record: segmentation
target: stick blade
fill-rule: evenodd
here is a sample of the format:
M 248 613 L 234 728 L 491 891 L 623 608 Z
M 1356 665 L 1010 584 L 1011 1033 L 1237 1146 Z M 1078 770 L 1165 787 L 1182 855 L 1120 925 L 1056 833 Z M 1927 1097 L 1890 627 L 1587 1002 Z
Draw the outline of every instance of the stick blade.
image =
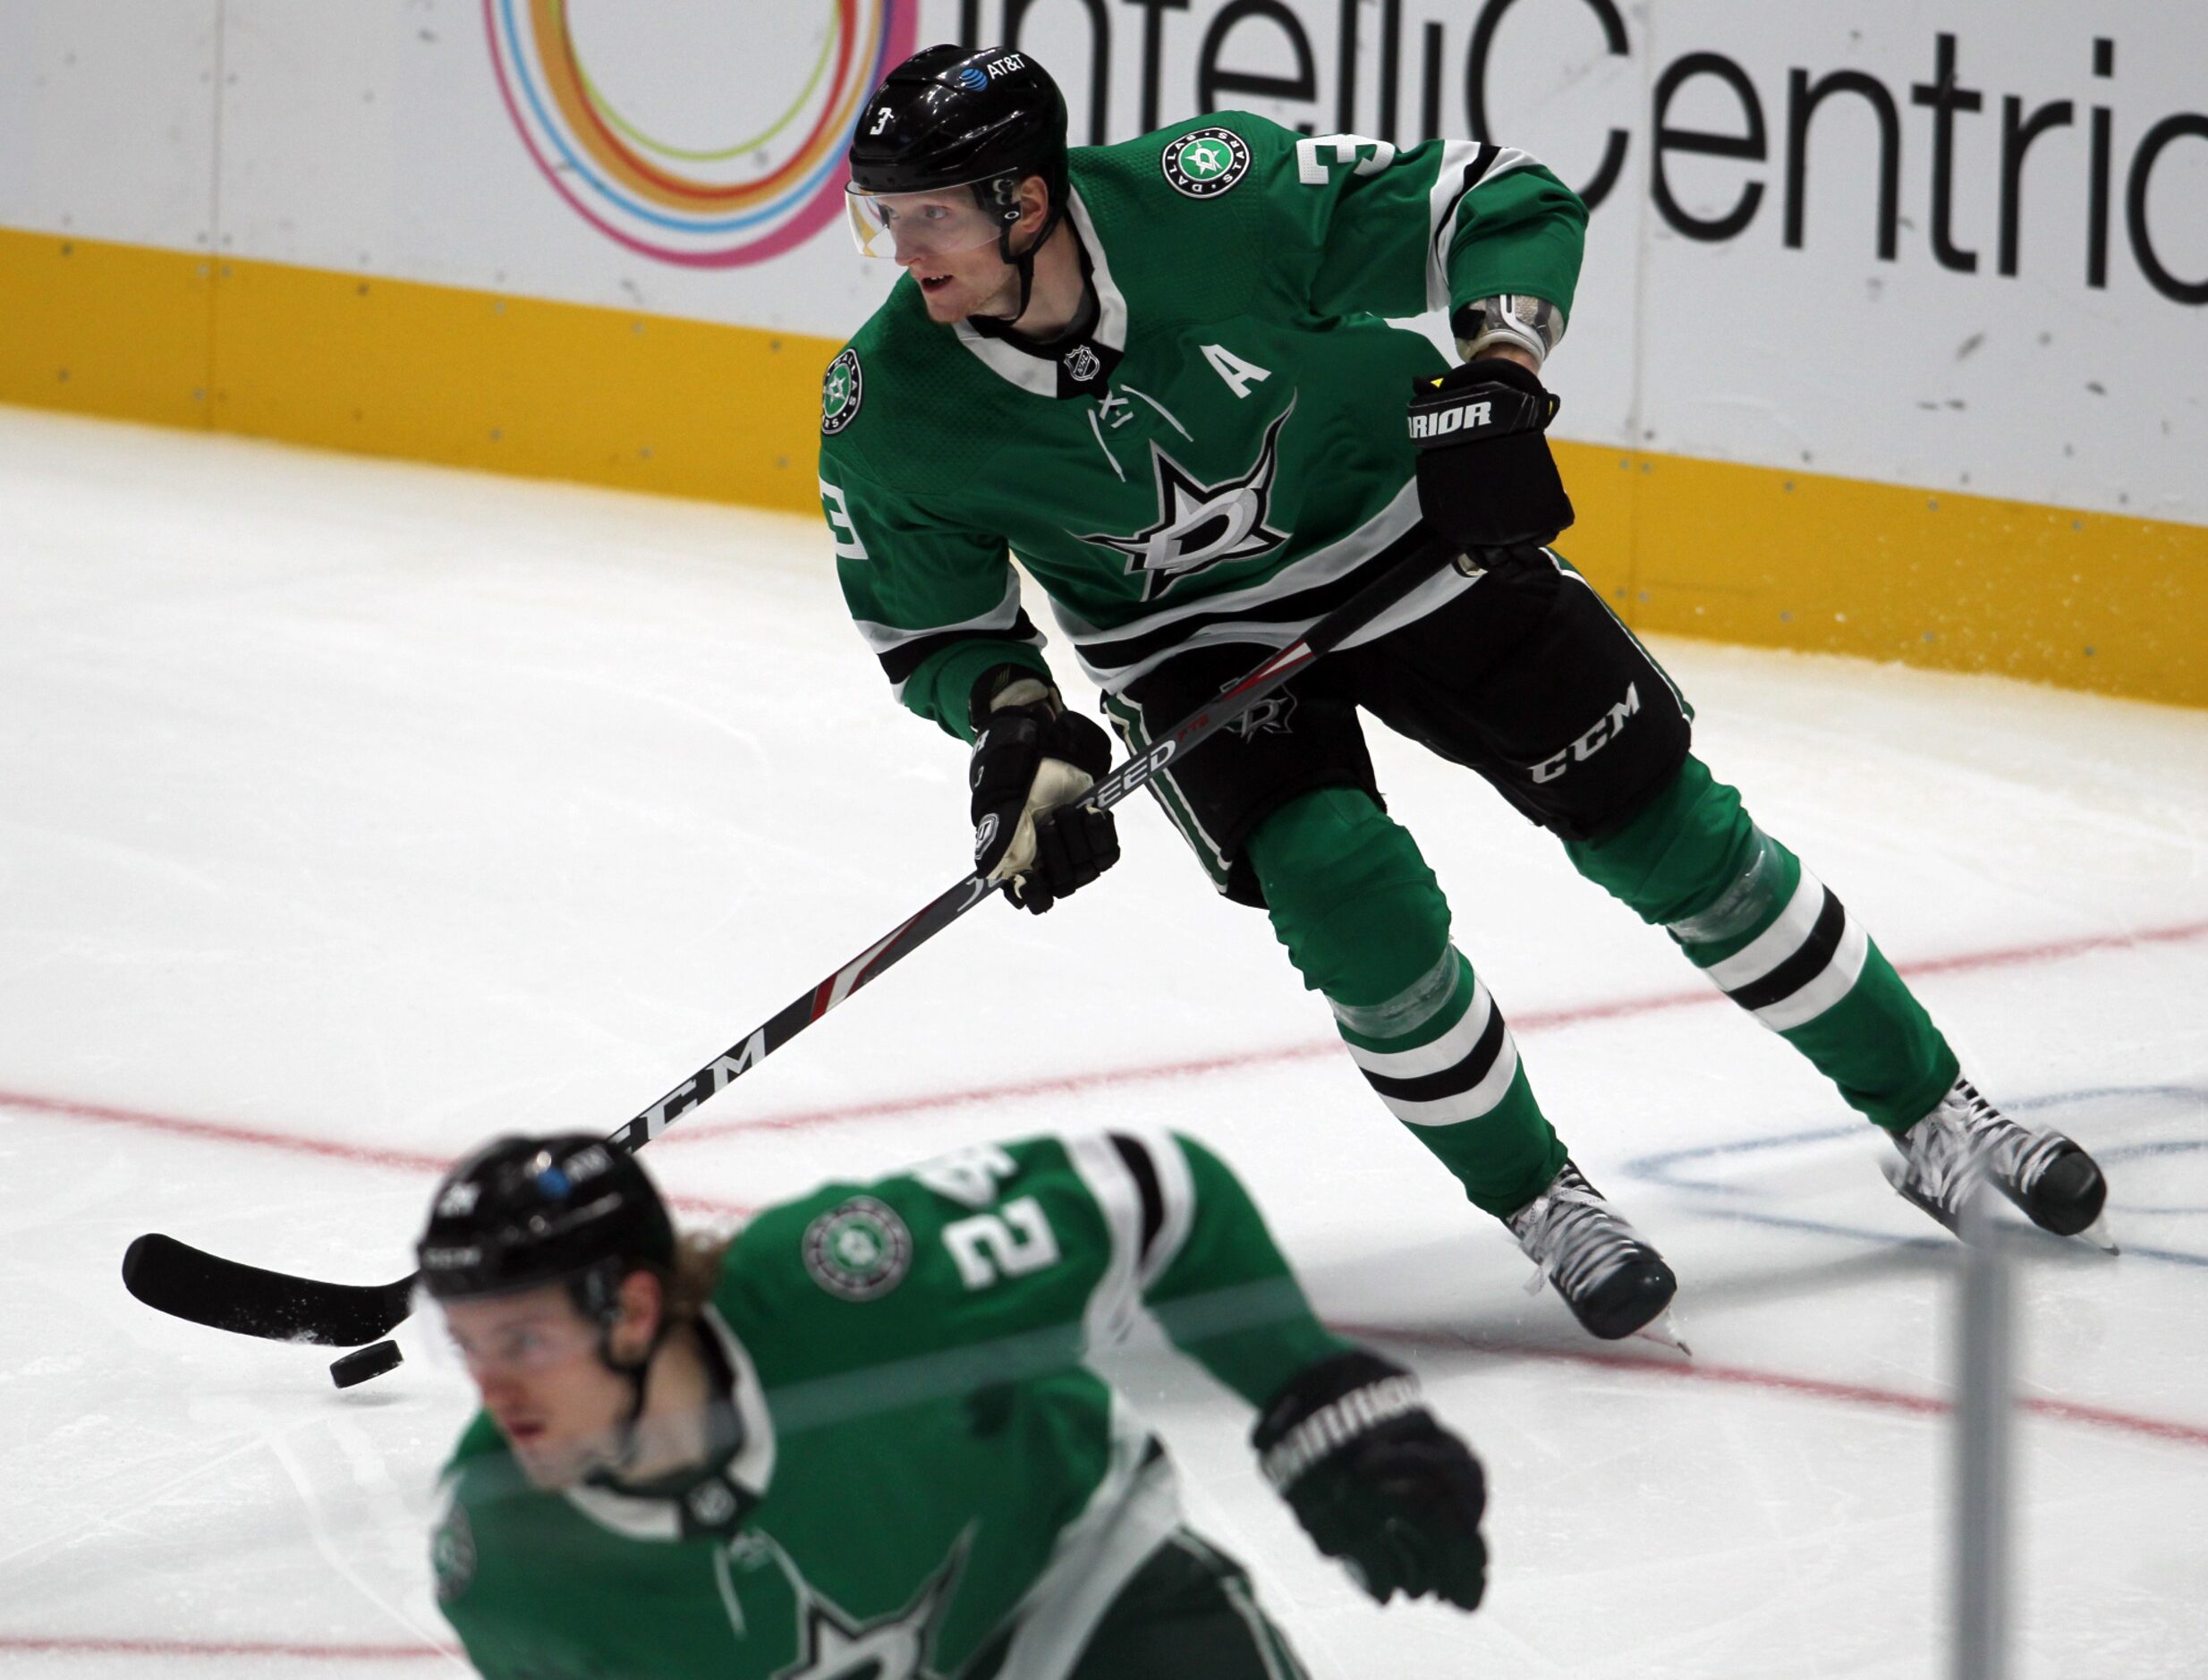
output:
M 409 1316 L 412 1277 L 378 1286 L 334 1284 L 265 1270 L 206 1252 L 164 1235 L 149 1233 L 135 1239 L 125 1252 L 122 1269 L 123 1285 L 138 1301 L 164 1313 L 211 1328 L 262 1338 L 350 1348 L 380 1340 Z

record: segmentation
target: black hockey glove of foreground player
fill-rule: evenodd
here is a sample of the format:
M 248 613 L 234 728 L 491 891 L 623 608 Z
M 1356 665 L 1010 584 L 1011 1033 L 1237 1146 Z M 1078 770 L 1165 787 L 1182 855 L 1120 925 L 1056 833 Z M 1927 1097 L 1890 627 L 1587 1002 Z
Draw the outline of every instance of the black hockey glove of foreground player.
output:
M 1410 436 L 1418 451 L 1416 472 L 1421 509 L 1425 522 L 1477 560 L 1484 551 L 1548 543 L 1574 522 L 1574 513 L 1543 435 L 1559 404 L 1533 372 L 1513 361 L 1490 356 L 1461 365 L 1443 376 L 1415 380 L 1409 409 Z
M 1410 1372 L 1365 1350 L 1353 1350 L 1318 1362 L 1297 1374 L 1265 1411 L 1252 1436 L 1263 1472 L 1323 1555 L 1340 1558 L 1357 1582 L 1382 1605 L 1398 1590 L 1413 1599 L 1431 1592 L 1469 1611 L 1479 1605 L 1485 1587 L 1486 1551 L 1478 1528 L 1484 1506 L 1483 1472 L 1465 1445 L 1427 1411 Z
M 1119 851 L 1112 814 L 1073 803 L 1111 767 L 1110 739 L 1095 722 L 1064 709 L 1053 687 L 1020 668 L 1006 666 L 988 672 L 972 690 L 971 718 L 977 730 L 970 762 L 975 870 L 1004 884 L 1006 895 L 1036 914 L 1091 881 L 1118 860 Z

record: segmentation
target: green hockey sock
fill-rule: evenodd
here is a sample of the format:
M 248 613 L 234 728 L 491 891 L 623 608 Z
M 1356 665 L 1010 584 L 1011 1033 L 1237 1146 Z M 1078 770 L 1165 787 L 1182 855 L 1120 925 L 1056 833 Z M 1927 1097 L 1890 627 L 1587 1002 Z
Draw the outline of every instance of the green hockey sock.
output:
M 1472 1202 L 1499 1218 L 1516 1210 L 1548 1185 L 1567 1153 L 1534 1098 L 1501 1013 L 1463 955 L 1448 942 L 1447 904 L 1411 837 L 1359 791 L 1329 788 L 1292 802 L 1261 826 L 1249 847 L 1278 934 L 1310 987 L 1327 997 L 1349 1053 L 1383 1102 L 1463 1184 Z
M 1567 1152 L 1537 1103 L 1501 1011 L 1462 954 L 1450 945 L 1433 971 L 1397 998 L 1375 1005 L 1355 1006 L 1331 998 L 1338 1031 L 1370 1085 L 1415 1138 L 1458 1178 L 1473 1203 L 1500 1218 L 1518 1209 L 1545 1188 L 1564 1163 Z
M 1881 1127 L 1901 1131 L 1932 1110 L 1959 1073 L 1955 1056 L 1919 1002 L 1840 902 L 1785 846 L 1756 827 L 1730 788 L 1691 756 L 1671 785 L 1623 829 L 1597 841 L 1566 843 L 1575 866 L 1669 936 L 1722 991 L 1804 1053 L 1854 1107 Z

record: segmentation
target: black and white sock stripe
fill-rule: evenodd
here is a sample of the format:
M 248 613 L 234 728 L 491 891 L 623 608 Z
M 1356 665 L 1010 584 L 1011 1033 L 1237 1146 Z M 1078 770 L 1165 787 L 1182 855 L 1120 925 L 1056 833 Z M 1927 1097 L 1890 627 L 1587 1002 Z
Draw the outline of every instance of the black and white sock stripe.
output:
M 1400 1121 L 1416 1126 L 1447 1125 L 1482 1117 L 1494 1109 L 1507 1093 L 1519 1063 L 1515 1041 L 1485 985 L 1475 978 L 1473 1002 L 1454 1027 L 1428 1044 L 1403 1051 L 1377 1051 L 1352 1044 L 1346 1047 L 1370 1084 Z
M 1855 985 L 1868 955 L 1868 938 L 1831 892 L 1804 869 L 1797 887 L 1776 921 L 1742 950 L 1704 970 L 1714 984 L 1773 1031 L 1783 1031 L 1807 1024 L 1840 1001 Z

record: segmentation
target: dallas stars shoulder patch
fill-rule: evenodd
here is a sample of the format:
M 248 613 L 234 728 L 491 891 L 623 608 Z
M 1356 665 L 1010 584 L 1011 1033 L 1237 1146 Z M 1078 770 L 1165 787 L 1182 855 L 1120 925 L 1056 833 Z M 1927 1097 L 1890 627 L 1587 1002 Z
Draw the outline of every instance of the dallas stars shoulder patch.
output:
M 464 1592 L 474 1578 L 479 1557 L 466 1508 L 455 1496 L 432 1539 L 432 1561 L 436 1596 L 440 1603 L 449 1603 Z
M 823 377 L 821 428 L 824 435 L 834 435 L 846 428 L 860 410 L 862 394 L 862 377 L 860 361 L 855 349 L 846 347 L 831 361 Z
M 808 1226 L 802 1240 L 803 1264 L 814 1281 L 829 1293 L 847 1301 L 867 1302 L 887 1293 L 902 1281 L 910 1267 L 913 1245 L 909 1229 L 894 1209 L 874 1198 L 859 1195 L 817 1217 Z
M 1218 197 L 1232 188 L 1246 174 L 1252 160 L 1249 147 L 1241 136 L 1224 127 L 1208 126 L 1178 137 L 1167 145 L 1160 156 L 1161 169 L 1168 182 L 1182 195 L 1201 200 Z

